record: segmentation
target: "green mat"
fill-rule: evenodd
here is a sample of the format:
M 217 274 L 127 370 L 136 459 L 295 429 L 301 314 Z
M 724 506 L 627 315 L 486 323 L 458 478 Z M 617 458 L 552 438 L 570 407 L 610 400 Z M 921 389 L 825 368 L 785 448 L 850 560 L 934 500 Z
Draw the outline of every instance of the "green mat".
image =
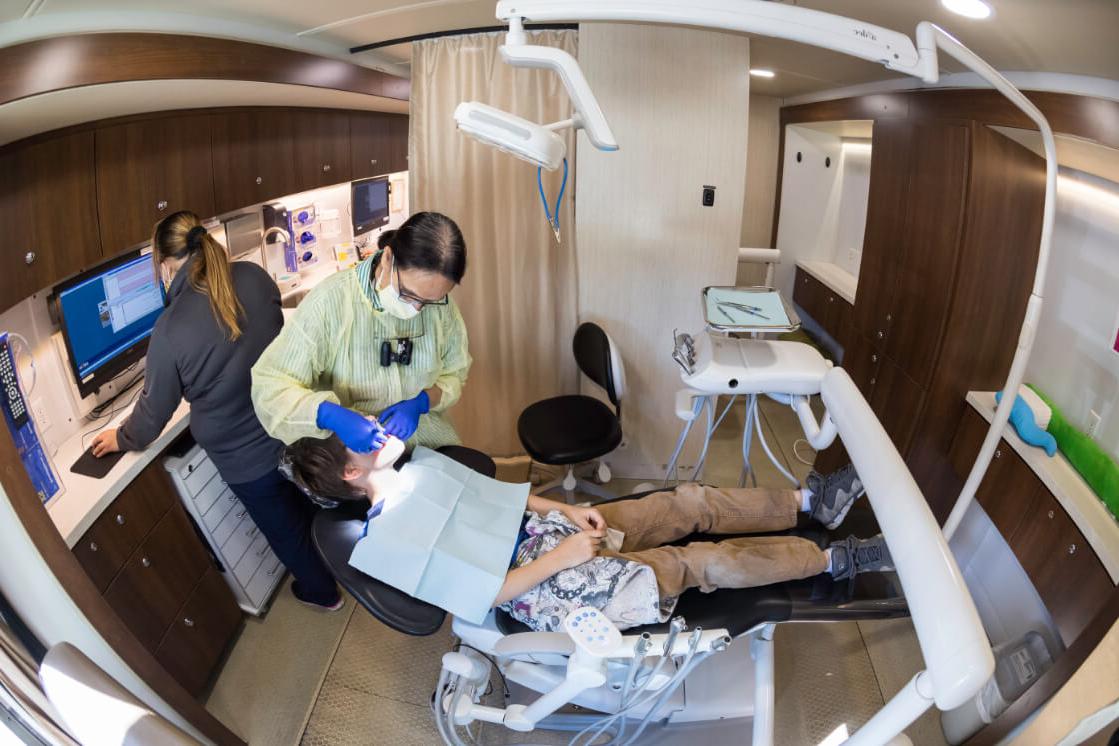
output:
M 1034 386 L 1027 384 L 1052 410 L 1052 417 L 1047 429 L 1055 438 L 1059 449 L 1074 468 L 1084 479 L 1115 517 L 1119 519 L 1119 465 L 1094 441 L 1071 425 L 1052 401 Z

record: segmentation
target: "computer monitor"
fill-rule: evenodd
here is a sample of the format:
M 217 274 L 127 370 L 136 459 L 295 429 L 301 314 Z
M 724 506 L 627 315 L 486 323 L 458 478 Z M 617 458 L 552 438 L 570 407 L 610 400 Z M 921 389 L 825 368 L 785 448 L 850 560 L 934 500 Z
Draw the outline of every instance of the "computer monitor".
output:
M 387 224 L 389 220 L 389 181 L 387 177 L 376 177 L 357 181 L 351 183 L 351 190 L 352 208 L 351 212 L 354 235 L 356 236 Z
M 80 394 L 84 399 L 145 355 L 152 330 L 164 307 L 164 288 L 154 270 L 151 255 L 134 251 L 101 264 L 55 286 L 52 298 L 56 308 L 72 371 Z

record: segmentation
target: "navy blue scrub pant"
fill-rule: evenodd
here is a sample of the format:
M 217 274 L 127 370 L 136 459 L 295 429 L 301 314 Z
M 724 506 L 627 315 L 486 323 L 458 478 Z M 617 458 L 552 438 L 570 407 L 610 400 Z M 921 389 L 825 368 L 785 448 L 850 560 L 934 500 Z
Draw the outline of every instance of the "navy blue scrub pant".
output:
M 333 577 L 314 547 L 312 536 L 312 521 L 318 508 L 277 470 L 273 469 L 263 476 L 250 482 L 229 485 L 267 539 L 274 552 L 299 584 L 300 597 L 304 600 L 330 606 L 338 600 L 339 593 Z

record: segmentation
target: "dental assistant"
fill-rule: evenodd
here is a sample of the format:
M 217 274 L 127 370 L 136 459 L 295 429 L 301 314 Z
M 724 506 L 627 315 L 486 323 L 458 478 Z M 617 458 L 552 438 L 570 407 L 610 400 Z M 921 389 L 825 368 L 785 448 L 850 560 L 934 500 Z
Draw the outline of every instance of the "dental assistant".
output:
M 147 353 L 144 388 L 133 411 L 118 429 L 106 429 L 93 440 L 93 454 L 99 457 L 116 450 L 142 450 L 158 437 L 183 398 L 190 402 L 190 431 L 268 541 L 273 550 L 294 577 L 292 592 L 301 602 L 331 611 L 341 607 L 343 601 L 332 576 L 313 546 L 310 530 L 315 508 L 278 470 L 283 444 L 268 435 L 256 417 L 249 394 L 250 368 L 283 327 L 279 290 L 263 268 L 243 261 L 231 265 L 222 246 L 210 236 L 197 215 L 183 210 L 165 217 L 154 229 L 151 251 L 156 272 L 172 275 L 165 308 L 154 326 Z
M 416 212 L 398 230 L 385 232 L 378 241 L 379 251 L 352 269 L 338 273 L 323 281 L 301 302 L 295 314 L 252 369 L 252 401 L 266 431 L 288 445 L 303 437 L 325 438 L 333 432 L 354 452 L 368 452 L 380 447 L 385 434 L 363 415 L 377 416 L 385 432 L 408 443 L 436 448 L 461 442 L 444 412 L 459 400 L 471 363 L 464 320 L 449 293 L 463 278 L 466 268 L 466 245 L 456 222 L 438 212 Z

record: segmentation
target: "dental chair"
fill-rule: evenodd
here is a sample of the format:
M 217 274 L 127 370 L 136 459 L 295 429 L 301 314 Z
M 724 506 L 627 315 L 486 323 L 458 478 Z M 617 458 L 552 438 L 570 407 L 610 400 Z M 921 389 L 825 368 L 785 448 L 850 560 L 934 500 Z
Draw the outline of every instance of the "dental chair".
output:
M 838 434 L 867 488 L 869 507 L 859 504 L 834 535 L 807 522 L 792 531 L 822 545 L 852 533 L 867 536 L 881 530 L 891 551 L 897 572 L 859 575 L 850 584 L 823 576 L 751 589 L 725 589 L 706 594 L 692 589 L 681 596 L 670 623 L 637 628 L 607 637 L 607 647 L 588 648 L 574 632 L 531 632 L 500 611 L 491 611 L 481 625 L 454 618 L 452 629 L 462 645 L 445 655 L 435 701 L 435 719 L 446 744 L 465 743 L 457 730 L 478 720 L 525 732 L 540 728 L 594 732 L 599 727 L 618 733 L 624 718 L 637 723 L 620 743 L 649 743 L 678 729 L 738 727 L 735 743 L 772 744 L 774 729 L 774 636 L 778 624 L 912 617 L 926 667 L 848 741 L 853 744 L 889 743 L 932 704 L 943 710 L 955 708 L 974 695 L 992 674 L 995 663 L 978 615 L 939 527 L 897 450 L 846 372 L 834 367 L 821 376 L 820 393 L 827 410 L 820 431 Z M 363 524 L 323 510 L 313 526 L 316 546 L 341 583 L 373 615 L 398 631 L 420 635 L 433 633 L 443 624 L 445 612 L 407 596 L 349 568 L 349 554 Z M 515 695 L 502 707 L 487 706 L 481 702 L 495 664 Z M 693 536 L 684 541 L 724 538 Z M 637 741 L 650 724 L 657 728 Z M 558 712 L 572 704 L 580 710 Z

